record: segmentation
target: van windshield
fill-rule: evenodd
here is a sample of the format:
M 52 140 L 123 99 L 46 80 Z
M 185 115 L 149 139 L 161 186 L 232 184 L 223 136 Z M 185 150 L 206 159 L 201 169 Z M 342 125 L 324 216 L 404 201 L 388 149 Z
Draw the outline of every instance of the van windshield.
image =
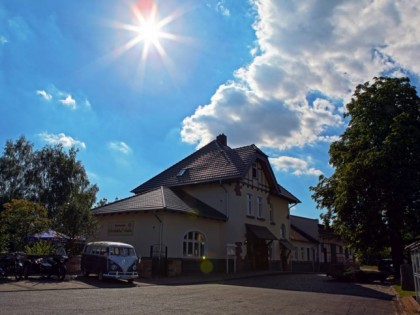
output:
M 109 253 L 110 255 L 121 256 L 135 256 L 135 252 L 133 248 L 123 247 L 110 247 L 109 249 Z

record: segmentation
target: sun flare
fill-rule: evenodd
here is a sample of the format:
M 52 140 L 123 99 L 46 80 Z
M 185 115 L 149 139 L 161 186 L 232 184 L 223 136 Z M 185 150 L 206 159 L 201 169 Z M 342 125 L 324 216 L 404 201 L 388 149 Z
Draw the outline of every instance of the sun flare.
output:
M 178 36 L 164 30 L 177 16 L 180 12 L 175 12 L 172 14 L 161 19 L 159 16 L 156 4 L 154 2 L 151 6 L 145 9 L 135 5 L 132 9 L 132 13 L 134 17 L 134 24 L 126 24 L 122 25 L 123 28 L 134 33 L 134 37 L 124 45 L 124 50 L 127 50 L 136 45 L 142 45 L 142 60 L 147 59 L 150 49 L 153 48 L 158 52 L 161 57 L 167 56 L 162 42 L 165 40 L 180 40 Z
M 178 30 L 183 26 L 178 19 L 192 8 L 189 4 L 185 5 L 179 6 L 173 11 L 171 11 L 162 17 L 154 0 L 139 0 L 130 8 L 131 18 L 130 23 L 124 23 L 116 21 L 111 21 L 112 27 L 128 32 L 121 35 L 127 41 L 124 41 L 107 55 L 107 59 L 116 59 L 128 51 L 131 50 L 139 53 L 137 72 L 139 82 L 143 81 L 145 77 L 145 73 L 148 64 L 155 68 L 163 65 L 171 76 L 175 78 L 176 69 L 176 65 L 171 58 L 171 55 L 165 51 L 174 45 L 167 45 L 169 40 L 184 44 L 191 44 L 194 40 L 190 37 L 177 34 L 170 32 L 171 27 Z M 164 7 L 165 10 L 168 11 L 168 7 Z M 177 20 L 176 24 L 170 24 Z

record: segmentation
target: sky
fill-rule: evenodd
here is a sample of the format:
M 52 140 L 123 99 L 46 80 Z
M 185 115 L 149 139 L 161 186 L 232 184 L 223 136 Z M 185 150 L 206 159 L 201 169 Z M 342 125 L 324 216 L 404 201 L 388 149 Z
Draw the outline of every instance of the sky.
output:
M 0 0 L 0 144 L 3 148 L 7 140 L 16 140 L 23 135 L 38 148 L 60 143 L 66 148 L 74 146 L 79 150 L 77 157 L 83 164 L 91 182 L 99 187 L 98 200 L 104 198 L 110 201 L 131 196 L 131 190 L 224 133 L 231 148 L 255 144 L 269 156 L 277 180 L 302 202 L 291 209 L 291 214 L 317 219 L 321 213 L 312 199 L 309 187 L 317 185 L 319 175 L 331 176 L 334 170 L 329 163 L 328 147 L 345 131 L 347 122 L 343 115 L 357 85 L 371 80 L 376 76 L 408 77 L 419 92 L 420 56 L 420 1 L 402 0 L 293 1 L 263 0 L 142 0 L 138 1 L 88 0 Z

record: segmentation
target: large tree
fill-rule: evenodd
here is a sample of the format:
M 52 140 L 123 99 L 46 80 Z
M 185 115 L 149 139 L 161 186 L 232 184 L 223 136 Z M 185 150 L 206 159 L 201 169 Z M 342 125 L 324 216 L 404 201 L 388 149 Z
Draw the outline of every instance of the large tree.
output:
M 330 164 L 336 169 L 330 178 L 321 176 L 318 185 L 310 188 L 313 192 L 312 198 L 317 202 L 318 208 L 325 209 L 324 221 L 328 223 L 360 253 L 377 252 L 389 246 L 397 275 L 402 262 L 405 242 L 412 240 L 419 234 L 420 227 L 420 99 L 408 78 L 374 78 L 373 84 L 367 83 L 357 86 L 353 98 L 347 106 L 348 112 L 344 115 L 349 118 L 348 127 L 338 141 L 332 143 L 329 150 Z
M 62 145 L 46 146 L 39 150 L 34 150 L 32 144 L 22 136 L 15 143 L 11 140 L 7 141 L 3 154 L 0 158 L 0 199 L 1 205 L 14 199 L 26 199 L 43 205 L 47 210 L 52 228 L 64 233 L 71 229 L 75 234 L 82 233 L 86 236 L 93 233 L 93 230 L 87 230 L 85 226 L 73 223 L 93 221 L 90 212 L 85 210 L 94 206 L 98 189 L 96 185 L 91 185 L 89 181 L 85 170 L 81 162 L 77 160 L 77 151 L 74 147 L 66 151 Z M 74 216 L 79 215 L 84 219 L 75 221 L 63 220 L 63 210 L 71 204 L 75 205 L 74 200 L 84 200 L 83 204 L 79 202 L 75 204 L 83 209 L 72 207 L 75 212 Z M 93 229 L 95 224 L 88 224 Z

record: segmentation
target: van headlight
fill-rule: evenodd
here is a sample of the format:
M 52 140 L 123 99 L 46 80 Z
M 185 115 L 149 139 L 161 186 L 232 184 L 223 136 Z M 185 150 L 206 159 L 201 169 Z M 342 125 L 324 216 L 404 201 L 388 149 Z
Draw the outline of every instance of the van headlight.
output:
M 117 268 L 117 265 L 113 264 L 111 266 L 111 270 L 113 271 L 117 270 L 118 266 Z
M 137 268 L 135 264 L 134 264 L 132 268 L 133 271 L 136 271 Z

